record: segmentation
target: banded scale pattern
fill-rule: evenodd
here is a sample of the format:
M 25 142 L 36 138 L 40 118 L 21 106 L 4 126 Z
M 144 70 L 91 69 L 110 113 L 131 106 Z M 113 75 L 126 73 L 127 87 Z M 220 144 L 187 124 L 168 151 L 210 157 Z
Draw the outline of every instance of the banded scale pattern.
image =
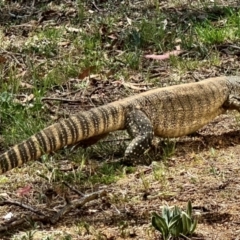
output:
M 196 131 L 205 125 L 219 115 L 225 112 L 223 105 L 227 98 L 229 91 L 227 86 L 224 82 L 220 85 L 221 82 L 216 81 L 216 78 L 211 81 L 206 82 L 204 81 L 193 84 L 189 84 L 183 85 L 179 88 L 173 88 L 162 92 L 161 101 L 163 105 L 159 110 L 156 110 L 158 116 L 162 117 L 154 117 L 153 123 L 156 127 L 155 134 L 164 137 L 178 137 L 186 135 L 192 133 Z
M 151 144 L 154 135 L 162 137 L 177 137 L 189 134 L 196 131 L 219 115 L 229 110 L 235 109 L 240 112 L 240 77 L 236 76 L 222 77 L 210 78 L 199 82 L 179 85 L 168 87 L 155 89 L 130 97 L 93 109 L 89 111 L 80 113 L 58 123 L 52 125 L 44 129 L 23 142 L 15 146 L 0 156 L 0 174 L 31 160 L 35 160 L 44 154 L 55 151 L 65 146 L 80 143 L 93 143 L 113 131 L 126 129 L 133 139 L 125 151 L 125 159 L 129 159 L 141 156 L 144 152 Z
M 13 147 L 0 156 L 0 174 L 23 164 L 26 162 L 37 159 L 43 155 L 48 153 L 53 152 L 66 146 L 75 144 L 85 139 L 113 131 L 123 128 L 124 118 L 125 117 L 124 110 L 121 106 L 111 104 L 85 112 L 80 113 L 60 122 L 50 126 L 37 133 L 25 141 Z

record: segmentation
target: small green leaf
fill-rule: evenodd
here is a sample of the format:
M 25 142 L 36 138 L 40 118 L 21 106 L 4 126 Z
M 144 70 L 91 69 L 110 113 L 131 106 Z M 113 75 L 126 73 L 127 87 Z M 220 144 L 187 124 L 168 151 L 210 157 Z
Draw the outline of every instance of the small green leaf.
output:
M 192 205 L 190 200 L 189 199 L 187 206 L 187 213 L 190 218 L 192 217 Z
M 162 216 L 165 220 L 165 221 L 168 226 L 169 221 L 171 217 L 171 215 L 169 207 L 165 206 L 164 206 L 162 210 Z
M 173 216 L 180 215 L 181 214 L 181 210 L 176 206 L 175 205 L 173 212 Z
M 156 213 L 155 212 L 151 214 L 153 215 L 152 218 L 152 224 L 154 227 L 155 228 L 159 231 L 160 231 L 163 236 L 164 240 L 169 236 L 169 230 L 164 218 L 163 218 Z
M 170 229 L 174 227 L 175 227 L 176 223 L 180 220 L 181 217 L 180 214 L 175 216 L 170 220 L 168 227 Z
M 156 213 L 152 213 L 152 224 L 156 229 L 162 233 L 162 236 L 164 240 L 168 240 L 171 238 L 173 238 L 181 236 L 186 236 L 193 233 L 196 229 L 197 221 L 192 219 L 191 215 L 192 213 L 192 206 L 190 201 L 188 201 L 187 208 L 186 212 L 181 210 L 178 206 L 174 206 L 174 208 L 169 208 L 168 206 L 164 206 L 162 209 L 162 216 L 160 216 Z
M 180 220 L 181 220 L 181 217 L 177 223 L 176 221 L 176 223 L 170 230 L 172 236 L 175 237 L 179 237 L 181 232 L 182 232 L 182 224 Z
M 191 235 L 195 230 L 197 225 L 197 220 L 194 220 L 191 226 L 190 231 Z
M 192 221 L 190 217 L 189 217 L 187 213 L 183 212 L 182 211 L 182 215 L 183 223 L 185 228 L 183 228 L 183 234 L 187 235 L 188 233 L 189 235 L 191 227 Z

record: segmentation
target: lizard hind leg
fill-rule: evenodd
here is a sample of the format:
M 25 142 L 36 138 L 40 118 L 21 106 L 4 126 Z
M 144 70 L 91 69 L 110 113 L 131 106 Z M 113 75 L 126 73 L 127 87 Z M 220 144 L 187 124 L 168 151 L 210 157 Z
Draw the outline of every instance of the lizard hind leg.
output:
M 152 123 L 145 113 L 138 109 L 134 109 L 127 114 L 126 119 L 126 128 L 129 134 L 133 139 L 127 148 L 124 155 L 124 162 L 129 163 L 130 160 L 135 159 L 143 155 L 146 150 L 152 145 L 153 136 L 154 136 Z

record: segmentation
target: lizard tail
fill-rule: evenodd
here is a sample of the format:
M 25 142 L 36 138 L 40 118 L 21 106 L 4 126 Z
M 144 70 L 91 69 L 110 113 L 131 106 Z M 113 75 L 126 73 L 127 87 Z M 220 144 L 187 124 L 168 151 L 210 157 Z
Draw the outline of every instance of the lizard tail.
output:
M 124 109 L 119 105 L 108 104 L 102 107 L 92 109 L 92 110 L 80 113 L 69 118 L 61 121 L 50 126 L 37 133 L 21 143 L 14 146 L 0 156 L 0 174 L 19 166 L 23 165 L 26 162 L 40 158 L 43 155 L 47 153 L 53 152 L 68 145 L 72 145 L 86 139 L 113 131 L 114 131 L 124 128 Z

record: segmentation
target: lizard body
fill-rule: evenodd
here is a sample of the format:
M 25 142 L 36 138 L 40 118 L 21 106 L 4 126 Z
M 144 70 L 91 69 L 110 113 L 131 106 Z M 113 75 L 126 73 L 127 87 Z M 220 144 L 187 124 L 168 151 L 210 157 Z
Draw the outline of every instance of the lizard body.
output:
M 235 76 L 210 78 L 199 82 L 154 89 L 140 94 L 107 104 L 103 106 L 79 113 L 50 126 L 37 133 L 21 143 L 14 146 L 0 156 L 0 174 L 1 174 L 28 161 L 35 160 L 47 153 L 53 152 L 66 146 L 93 140 L 94 142 L 108 134 L 109 132 L 126 129 L 133 139 L 127 148 L 124 155 L 126 159 L 141 155 L 151 144 L 154 135 L 167 138 L 183 136 L 192 133 L 196 131 L 227 110 L 236 110 L 240 111 L 240 77 Z

